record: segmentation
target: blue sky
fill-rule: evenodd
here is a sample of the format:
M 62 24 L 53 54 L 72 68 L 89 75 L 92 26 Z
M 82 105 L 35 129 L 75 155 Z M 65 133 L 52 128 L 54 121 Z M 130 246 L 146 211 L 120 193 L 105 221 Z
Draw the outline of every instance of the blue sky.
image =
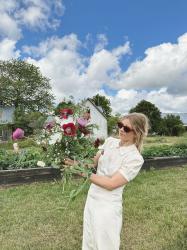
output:
M 149 0 L 121 0 L 115 1 L 57 0 L 28 0 L 22 1 L 10 0 L 4 1 L 0 0 L 0 59 L 21 58 L 40 67 L 42 73 L 50 78 L 53 92 L 56 96 L 56 103 L 66 96 L 72 95 L 78 100 L 100 93 L 110 99 L 114 112 L 124 113 L 137 104 L 140 100 L 145 99 L 153 103 L 164 112 L 186 112 L 187 102 L 187 16 L 186 12 L 187 4 L 185 0 L 176 1 L 162 0 L 153 1 Z

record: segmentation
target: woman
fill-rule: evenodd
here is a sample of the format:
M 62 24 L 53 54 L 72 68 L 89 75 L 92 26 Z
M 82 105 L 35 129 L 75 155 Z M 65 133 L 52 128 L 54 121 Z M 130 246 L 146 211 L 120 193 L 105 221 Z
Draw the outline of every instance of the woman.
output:
M 125 185 L 136 177 L 142 166 L 144 161 L 140 153 L 142 146 L 144 137 L 148 134 L 148 119 L 144 114 L 138 113 L 132 113 L 123 117 L 123 119 L 118 123 L 119 133 L 119 139 L 109 137 L 102 146 L 99 147 L 99 151 L 95 157 L 95 166 L 97 166 L 97 170 L 96 174 L 92 173 L 90 177 L 91 185 L 89 189 L 84 211 L 83 235 L 82 250 L 119 250 L 120 244 L 120 236 L 122 224 L 122 195 Z M 65 164 L 72 165 L 71 161 L 67 159 Z

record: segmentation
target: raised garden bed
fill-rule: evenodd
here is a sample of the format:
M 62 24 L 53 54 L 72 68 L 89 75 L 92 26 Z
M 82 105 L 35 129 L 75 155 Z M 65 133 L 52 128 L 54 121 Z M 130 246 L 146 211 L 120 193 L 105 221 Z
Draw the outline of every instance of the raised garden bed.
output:
M 61 174 L 60 169 L 48 167 L 44 167 L 46 168 L 41 168 L 23 169 L 3 170 L 0 171 L 0 185 L 11 185 L 15 184 L 28 183 L 42 181 L 56 180 L 61 178 Z
M 166 167 L 179 166 L 187 165 L 187 157 L 184 157 L 174 156 L 172 157 L 156 157 L 148 159 L 145 159 L 145 161 L 142 168 L 148 170 L 150 170 L 152 168 L 158 169 Z
M 44 167 L 46 168 L 40 168 L 22 169 L 4 170 L 0 170 L 0 185 L 15 185 L 23 183 L 29 183 L 41 181 L 57 180 L 61 178 L 61 173 L 60 169 L 48 167 Z M 147 159 L 146 158 L 142 168 L 142 169 L 149 170 L 152 168 L 158 169 L 166 167 L 179 166 L 187 165 L 187 157 L 178 157 L 174 156 L 176 157 L 158 157 Z

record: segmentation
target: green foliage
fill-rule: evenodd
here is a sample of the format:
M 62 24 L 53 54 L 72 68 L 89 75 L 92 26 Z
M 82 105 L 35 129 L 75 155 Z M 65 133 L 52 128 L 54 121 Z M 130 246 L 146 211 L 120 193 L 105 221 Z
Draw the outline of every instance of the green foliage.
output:
M 65 196 L 69 191 L 62 193 L 63 181 L 52 181 L 45 183 L 35 183 L 28 185 L 13 186 L 0 191 L 0 209 L 1 213 L 0 218 L 1 246 L 1 250 L 26 249 L 34 250 L 47 249 L 77 250 L 81 249 L 81 245 L 83 214 L 87 193 L 90 184 L 88 184 L 82 193 L 75 201 L 71 203 L 64 216 L 62 209 L 67 203 L 68 198 Z M 147 172 L 143 171 L 131 182 L 125 187 L 123 199 L 123 205 L 122 214 L 125 221 L 122 225 L 121 242 L 120 250 L 153 250 L 183 250 L 187 249 L 186 206 L 186 183 L 187 167 L 180 168 L 173 168 L 151 171 Z M 79 188 L 82 179 L 78 178 L 73 180 L 68 190 L 74 190 Z
M 26 138 L 20 139 L 18 143 L 20 148 L 22 149 L 24 148 L 35 147 L 39 147 L 36 143 L 34 139 L 30 137 L 28 138 Z M 12 140 L 8 140 L 10 141 L 0 143 L 0 149 L 8 150 L 12 150 L 13 148 L 13 142 Z
M 177 116 L 170 114 L 163 118 L 161 118 L 161 113 L 157 107 L 153 104 L 150 102 L 143 100 L 137 104 L 136 107 L 132 108 L 129 112 L 131 113 L 133 112 L 137 112 L 144 113 L 148 117 L 150 122 L 151 128 L 150 132 L 153 133 L 160 134 L 158 135 L 178 136 L 182 135 L 185 131 L 182 121 L 180 120 L 180 116 Z
M 172 115 L 173 114 L 168 114 L 167 116 L 162 119 L 162 122 L 160 128 L 159 134 L 173 136 L 178 136 L 182 135 L 185 131 L 185 129 L 183 125 L 183 123 L 180 118 L 180 116 Z
M 182 157 L 187 156 L 187 144 L 184 143 L 182 144 L 166 145 L 154 146 L 147 148 L 146 147 L 143 151 L 143 157 L 146 158 L 159 157 L 180 156 Z
M 46 159 L 46 158 L 41 149 L 35 148 L 29 148 L 27 149 L 23 149 L 19 152 L 21 153 L 15 153 L 14 151 L 10 150 L 0 150 L 0 170 L 17 169 L 29 168 L 33 168 L 37 167 L 37 162 L 42 159 Z
M 109 135 L 116 134 L 118 130 L 117 126 L 117 122 L 118 122 L 121 116 L 120 114 L 117 114 L 113 116 L 112 114 L 111 116 L 107 118 L 108 129 L 108 133 Z
M 24 129 L 25 127 L 28 128 L 25 121 L 29 112 L 33 112 L 44 111 L 48 109 L 48 107 L 52 106 L 52 102 L 54 98 L 50 91 L 51 91 L 51 87 L 49 81 L 50 80 L 42 75 L 38 67 L 21 60 L 14 59 L 6 61 L 0 61 L 0 103 L 6 106 L 13 106 L 16 108 L 15 117 L 16 128 L 18 125 Z
M 88 138 L 83 137 L 79 134 L 77 134 L 77 137 L 63 136 L 61 141 L 56 143 L 52 145 L 48 145 L 47 148 L 47 159 L 52 162 L 52 163 L 55 167 L 56 165 L 61 167 L 63 166 L 64 158 L 70 158 L 79 161 L 85 162 L 87 158 L 93 158 L 97 150 L 94 146 L 93 144 L 93 140 Z
M 59 167 L 62 167 L 64 162 L 64 158 L 69 158 L 74 159 L 80 161 L 84 161 L 88 158 L 92 158 L 96 152 L 96 148 L 94 146 L 94 141 L 90 137 L 86 137 L 78 126 L 77 119 L 83 115 L 85 107 L 81 103 L 75 105 L 74 100 L 67 101 L 64 99 L 61 103 L 60 102 L 55 110 L 55 115 L 51 115 L 51 119 L 53 122 L 52 129 L 45 129 L 39 132 L 37 139 L 38 139 L 38 142 L 46 148 L 47 158 L 52 161 L 52 164 Z M 69 135 L 65 134 L 64 130 L 61 124 L 65 123 L 73 123 L 76 131 L 74 135 Z M 59 118 L 59 113 L 60 109 L 64 109 L 65 108 L 72 109 L 73 114 L 68 116 L 69 121 L 68 122 L 63 118 Z M 91 124 L 84 127 L 85 130 L 91 134 L 93 129 L 93 128 L 97 127 L 93 124 Z M 56 139 L 53 140 L 54 136 Z
M 44 114 L 38 111 L 31 112 L 27 113 L 21 112 L 20 111 L 18 107 L 15 112 L 15 121 L 14 128 L 18 128 L 18 127 L 23 129 L 24 130 L 26 135 L 29 135 L 35 133 L 33 132 L 43 128 L 43 125 L 45 121 L 47 116 Z
M 56 106 L 54 112 L 55 110 L 55 115 L 59 115 L 61 109 L 69 108 L 75 110 L 76 108 L 76 104 L 74 102 L 73 98 L 69 99 L 71 100 L 66 100 L 66 98 L 65 98 Z
M 94 96 L 90 99 L 96 104 L 94 105 L 102 107 L 103 111 L 104 114 L 107 118 L 111 116 L 112 109 L 111 106 L 110 100 L 105 97 L 106 96 L 102 96 L 98 94 Z
M 14 105 L 16 109 L 18 107 L 22 107 L 23 110 L 27 110 L 36 111 L 47 108 L 47 106 L 52 104 L 53 97 L 49 91 L 52 89 L 49 83 L 49 79 L 43 76 L 42 75 L 38 67 L 28 63 L 25 61 L 13 59 L 8 61 L 0 61 L 0 99 L 3 104 L 11 106 Z
M 139 112 L 145 114 L 149 119 L 151 128 L 150 131 L 152 133 L 158 133 L 161 121 L 161 113 L 159 109 L 153 104 L 150 102 L 143 100 L 142 100 L 133 108 L 129 111 L 130 113 L 135 112 Z

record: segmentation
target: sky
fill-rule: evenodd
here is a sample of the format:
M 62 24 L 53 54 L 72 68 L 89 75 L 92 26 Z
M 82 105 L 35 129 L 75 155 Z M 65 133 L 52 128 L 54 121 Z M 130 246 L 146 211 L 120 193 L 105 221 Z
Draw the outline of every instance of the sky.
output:
M 49 77 L 56 103 L 72 95 L 76 101 L 93 96 L 98 93 L 110 99 L 113 114 L 119 112 L 122 114 L 126 113 L 139 102 L 143 99 L 151 102 L 157 106 L 161 112 L 187 112 L 187 7 L 187 0 L 129 0 L 103 1 L 75 0 L 0 0 L 0 60 L 7 60 L 13 58 L 22 59 L 39 67 L 43 75 Z

